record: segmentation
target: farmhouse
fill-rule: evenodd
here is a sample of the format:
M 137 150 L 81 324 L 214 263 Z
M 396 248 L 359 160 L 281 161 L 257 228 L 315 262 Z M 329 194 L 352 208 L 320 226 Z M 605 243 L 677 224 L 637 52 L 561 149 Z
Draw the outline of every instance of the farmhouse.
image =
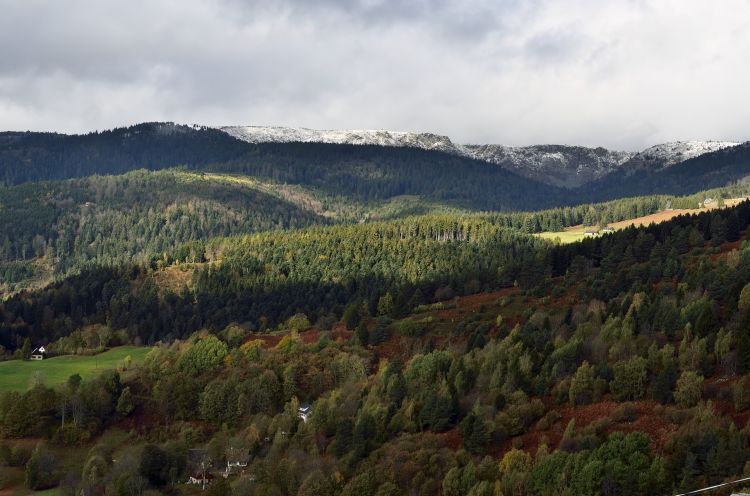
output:
M 46 355 L 46 351 L 45 347 L 41 346 L 37 348 L 36 348 L 31 352 L 30 359 L 33 360 L 42 360 L 44 359 Z
M 610 226 L 606 226 L 600 231 L 603 233 L 612 233 L 616 230 Z
M 598 229 L 594 228 L 587 228 L 584 232 L 584 236 L 587 237 L 593 237 L 599 234 L 599 233 Z
M 201 472 L 190 475 L 187 484 L 207 484 L 211 482 L 214 478 L 212 474 L 207 472 L 205 474 Z
M 311 407 L 309 403 L 301 403 L 298 409 L 298 417 L 304 421 L 302 422 L 307 422 L 310 414 L 311 412 Z

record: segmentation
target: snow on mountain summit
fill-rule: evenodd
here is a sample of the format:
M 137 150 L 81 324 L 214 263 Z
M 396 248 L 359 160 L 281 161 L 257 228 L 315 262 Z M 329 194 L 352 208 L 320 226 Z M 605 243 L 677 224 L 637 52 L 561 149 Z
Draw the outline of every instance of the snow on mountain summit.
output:
M 624 152 L 615 152 L 603 149 L 555 145 L 520 147 L 509 147 L 501 145 L 460 145 L 453 143 L 449 137 L 431 133 L 401 132 L 381 130 L 317 130 L 302 128 L 252 126 L 226 126 L 219 129 L 240 140 L 252 143 L 287 143 L 292 142 L 411 147 L 450 153 L 498 165 L 517 174 L 559 186 L 574 187 L 607 174 L 632 155 Z
M 422 133 L 379 130 L 318 130 L 303 128 L 248 126 L 227 126 L 219 129 L 240 140 L 252 143 L 280 143 L 293 142 L 388 146 L 401 147 L 415 147 L 425 149 L 456 153 L 457 148 L 448 137 L 430 133 Z
M 592 148 L 580 146 L 556 145 L 538 145 L 522 147 L 513 147 L 498 145 L 466 145 L 462 148 L 473 158 L 496 164 L 521 175 L 559 186 L 574 188 L 592 180 L 602 177 L 621 165 L 631 157 L 632 153 L 607 150 L 603 148 Z
M 708 153 L 739 145 L 740 143 L 736 142 L 718 141 L 677 141 L 659 144 L 646 149 L 637 154 L 640 158 L 653 160 L 654 159 L 661 161 L 664 167 L 678 163 Z
M 445 152 L 482 161 L 502 167 L 517 174 L 553 185 L 574 188 L 603 177 L 620 168 L 633 170 L 643 167 L 654 169 L 664 168 L 704 154 L 717 151 L 741 144 L 727 141 L 678 141 L 659 144 L 636 153 L 578 146 L 558 145 L 539 145 L 518 147 L 490 144 L 455 144 L 449 137 L 437 134 L 381 130 L 317 130 L 305 128 L 250 126 L 225 126 L 218 129 L 240 140 L 251 143 L 290 143 L 294 142 L 408 147 Z

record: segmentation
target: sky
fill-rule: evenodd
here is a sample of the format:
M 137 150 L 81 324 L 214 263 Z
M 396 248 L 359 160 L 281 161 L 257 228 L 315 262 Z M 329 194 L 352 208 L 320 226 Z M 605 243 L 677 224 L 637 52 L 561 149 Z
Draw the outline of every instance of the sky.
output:
M 750 141 L 750 0 L 420 0 L 65 0 L 0 0 L 0 129 L 79 133 L 154 120 L 211 125 L 268 125 L 330 129 L 383 129 L 447 134 L 455 142 L 518 145 L 557 143 L 637 150 L 665 141 L 698 139 Z

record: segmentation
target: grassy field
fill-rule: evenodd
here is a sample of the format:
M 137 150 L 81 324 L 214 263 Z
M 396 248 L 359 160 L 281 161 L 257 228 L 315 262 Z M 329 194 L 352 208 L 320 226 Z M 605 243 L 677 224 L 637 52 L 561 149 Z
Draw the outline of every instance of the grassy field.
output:
M 555 241 L 559 240 L 560 243 L 564 244 L 576 242 L 582 240 L 584 237 L 584 229 L 582 226 L 579 230 L 577 228 L 564 231 L 556 232 L 543 232 L 536 235 L 540 237 L 551 241 Z
M 50 358 L 42 361 L 26 361 L 16 360 L 0 362 L 0 391 L 9 390 L 23 391 L 27 389 L 35 373 L 39 372 L 44 383 L 48 385 L 53 385 L 65 382 L 71 374 L 79 373 L 84 379 L 93 377 L 104 370 L 115 368 L 129 355 L 134 365 L 142 362 L 146 354 L 150 351 L 150 347 L 120 346 L 95 356 L 83 356 L 73 355 Z
M 670 220 L 675 217 L 681 215 L 697 213 L 718 208 L 718 203 L 714 201 L 710 203 L 703 208 L 687 209 L 675 209 L 665 210 L 652 214 L 641 217 L 610 223 L 609 226 L 616 230 L 623 229 L 632 226 L 646 226 Z M 585 226 L 580 225 L 567 228 L 563 231 L 554 232 L 546 231 L 535 235 L 547 240 L 564 244 L 576 242 L 582 240 L 584 237 Z M 725 200 L 724 208 L 732 207 L 747 199 L 745 198 L 732 198 Z

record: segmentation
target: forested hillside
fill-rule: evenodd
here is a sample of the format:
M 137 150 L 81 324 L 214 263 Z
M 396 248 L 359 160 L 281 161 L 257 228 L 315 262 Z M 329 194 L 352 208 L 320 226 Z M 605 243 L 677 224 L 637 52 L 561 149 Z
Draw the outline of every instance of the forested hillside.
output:
M 197 167 L 228 160 L 244 154 L 247 148 L 244 144 L 217 130 L 164 123 L 145 123 L 139 125 L 83 135 L 64 135 L 52 133 L 16 132 L 0 133 L 0 183 L 9 185 L 55 179 L 62 179 L 87 176 L 95 174 L 120 174 L 140 168 L 155 170 L 182 165 Z
M 180 491 L 198 452 L 214 461 L 215 473 L 240 452 L 248 468 L 212 484 L 212 490 L 248 494 L 545 494 L 666 494 L 740 477 L 750 456 L 747 422 L 749 387 L 750 246 L 746 238 L 750 215 L 750 201 L 733 208 L 700 213 L 645 228 L 631 228 L 571 245 L 556 246 L 506 228 L 491 217 L 432 216 L 353 226 L 337 226 L 216 239 L 192 253 L 178 250 L 158 267 L 89 270 L 43 291 L 19 295 L 2 304 L 4 347 L 21 349 L 27 336 L 58 354 L 129 342 L 158 342 L 143 366 L 52 389 L 39 382 L 26 393 L 0 393 L 0 427 L 9 444 L 4 460 L 11 465 L 25 459 L 14 439 L 43 433 L 49 444 L 33 452 L 25 468 L 34 487 L 109 487 L 113 492 L 135 487 Z M 55 454 L 79 444 L 92 446 L 81 466 Z M 163 284 L 169 274 L 193 274 L 177 292 Z M 306 422 L 297 413 L 302 401 L 312 404 Z M 40 456 L 53 475 L 34 471 Z M 60 416 L 72 412 L 64 426 Z
M 177 171 L 148 172 L 137 171 L 120 176 L 96 176 L 66 181 L 28 184 L 2 190 L 0 214 L 0 280 L 7 291 L 28 284 L 39 278 L 44 284 L 52 276 L 61 276 L 90 265 L 148 264 L 152 259 L 166 256 L 178 246 L 194 240 L 205 240 L 212 237 L 323 224 L 331 222 L 311 209 L 243 183 L 206 178 L 200 175 Z
M 478 291 L 487 285 L 498 287 L 498 278 L 508 285 L 518 276 L 523 285 L 537 274 L 531 270 L 520 271 L 522 266 L 537 264 L 542 270 L 540 256 L 534 248 L 547 246 L 543 241 L 505 229 L 484 218 L 445 216 L 441 217 L 417 217 L 392 222 L 257 234 L 249 237 L 219 239 L 205 244 L 197 242 L 189 243 L 144 269 L 137 266 L 113 267 L 109 269 L 92 268 L 40 292 L 30 301 L 24 292 L 4 303 L 9 324 L 0 333 L 3 346 L 10 349 L 20 345 L 27 334 L 36 341 L 56 339 L 85 324 L 102 323 L 121 329 L 130 329 L 130 338 L 150 343 L 160 339 L 183 337 L 205 326 L 222 327 L 231 321 L 252 321 L 255 327 L 273 326 L 297 312 L 307 312 L 313 319 L 334 317 L 344 306 L 358 299 L 374 309 L 380 297 L 389 291 L 397 308 L 404 308 L 433 294 L 440 289 L 447 294 Z M 150 271 L 177 262 L 188 274 L 185 283 L 164 296 Z
M 257 234 L 249 237 L 221 238 L 206 243 L 192 242 L 154 260 L 143 269 L 137 265 L 104 269 L 95 267 L 33 295 L 21 294 L 5 302 L 6 322 L 12 323 L 1 336 L 7 349 L 19 348 L 25 336 L 52 340 L 84 324 L 99 323 L 130 330 L 144 341 L 183 337 L 202 327 L 221 328 L 233 320 L 252 323 L 255 327 L 272 326 L 301 311 L 316 319 L 342 312 L 345 306 L 357 302 L 373 314 L 381 297 L 387 296 L 401 312 L 437 297 L 515 286 L 542 290 L 550 277 L 565 274 L 571 261 L 581 254 L 596 263 L 606 263 L 607 256 L 639 258 L 648 254 L 656 241 L 651 236 L 644 249 L 634 237 L 642 232 L 632 228 L 604 238 L 568 246 L 556 246 L 504 226 L 505 216 L 447 216 L 415 217 L 389 222 Z M 723 241 L 734 241 L 746 224 L 747 202 L 736 208 L 702 214 L 650 227 L 644 233 L 662 233 L 660 270 L 673 266 L 675 256 L 711 238 L 716 230 Z M 163 266 L 171 265 L 189 274 L 182 287 L 160 290 L 154 277 Z M 614 294 L 591 293 L 593 298 L 614 297 L 624 283 L 619 278 L 601 284 L 601 290 Z M 592 281 L 587 290 L 598 291 L 600 282 Z M 696 225 L 687 231 L 679 226 L 686 221 Z M 609 247 L 610 240 L 619 240 L 619 245 Z M 602 253 L 602 245 L 613 253 Z
M 120 174 L 140 168 L 155 170 L 183 165 L 193 170 L 239 173 L 277 182 L 308 186 L 358 201 L 382 200 L 401 195 L 418 195 L 428 199 L 470 209 L 515 211 L 532 210 L 649 194 L 689 194 L 709 188 L 725 186 L 746 176 L 750 166 L 747 144 L 707 153 L 675 165 L 656 168 L 649 162 L 624 166 L 596 181 L 575 189 L 560 188 L 517 175 L 497 165 L 453 154 L 408 147 L 314 143 L 246 143 L 216 129 L 167 123 L 149 123 L 84 135 L 63 135 L 47 133 L 4 133 L 0 135 L 0 181 L 6 185 L 100 174 Z
M 599 201 L 616 197 L 661 194 L 685 195 L 705 189 L 720 187 L 746 178 L 750 173 L 750 144 L 744 144 L 705 154 L 668 167 L 653 170 L 645 165 L 631 170 L 623 169 L 581 187 L 578 192 L 590 201 Z
M 146 264 L 164 262 L 181 245 L 191 242 L 202 244 L 211 238 L 335 223 L 353 223 L 434 213 L 470 213 L 453 205 L 450 201 L 436 202 L 429 194 L 374 198 L 323 188 L 291 184 L 240 174 L 197 172 L 179 168 L 159 171 L 138 170 L 122 175 L 95 175 L 84 178 L 24 184 L 0 189 L 0 288 L 6 296 L 24 288 L 40 287 L 91 266 L 115 266 L 125 263 Z M 596 226 L 656 213 L 667 208 L 693 208 L 706 198 L 736 198 L 750 195 L 750 186 L 740 184 L 682 197 L 659 195 L 621 199 L 599 204 L 588 204 L 524 213 L 479 213 L 476 218 L 487 219 L 498 226 L 530 234 L 545 231 L 557 231 L 580 224 Z
M 315 143 L 289 143 L 281 144 L 267 143 L 251 145 L 252 149 L 243 157 L 215 166 L 217 170 L 242 173 L 289 183 L 309 185 L 334 194 L 340 194 L 358 200 L 370 200 L 383 199 L 405 194 L 422 196 L 440 202 L 448 202 L 457 206 L 481 210 L 524 210 L 545 208 L 565 203 L 564 190 L 525 178 L 488 163 L 445 153 L 414 148 L 388 147 L 369 145 L 338 145 Z
M 6 133 L 0 137 L 0 164 L 6 186 L 0 187 L 0 355 L 9 371 L 23 363 L 31 383 L 0 390 L 0 489 L 18 490 L 57 488 L 65 494 L 196 494 L 185 482 L 203 471 L 213 474 L 208 494 L 361 496 L 608 495 L 670 494 L 750 475 L 750 203 L 745 182 L 746 147 L 735 147 L 657 170 L 642 169 L 573 191 L 535 183 L 487 163 L 438 152 L 405 148 L 301 143 L 247 144 L 205 128 L 147 124 L 80 137 Z M 675 208 L 696 211 L 645 227 L 629 227 L 564 246 L 534 235 L 575 226 L 602 226 Z M 40 344 L 54 361 L 86 357 L 86 374 L 45 380 L 45 360 L 25 361 Z M 125 356 L 114 370 L 100 370 L 97 354 L 120 345 L 137 346 L 142 362 Z

